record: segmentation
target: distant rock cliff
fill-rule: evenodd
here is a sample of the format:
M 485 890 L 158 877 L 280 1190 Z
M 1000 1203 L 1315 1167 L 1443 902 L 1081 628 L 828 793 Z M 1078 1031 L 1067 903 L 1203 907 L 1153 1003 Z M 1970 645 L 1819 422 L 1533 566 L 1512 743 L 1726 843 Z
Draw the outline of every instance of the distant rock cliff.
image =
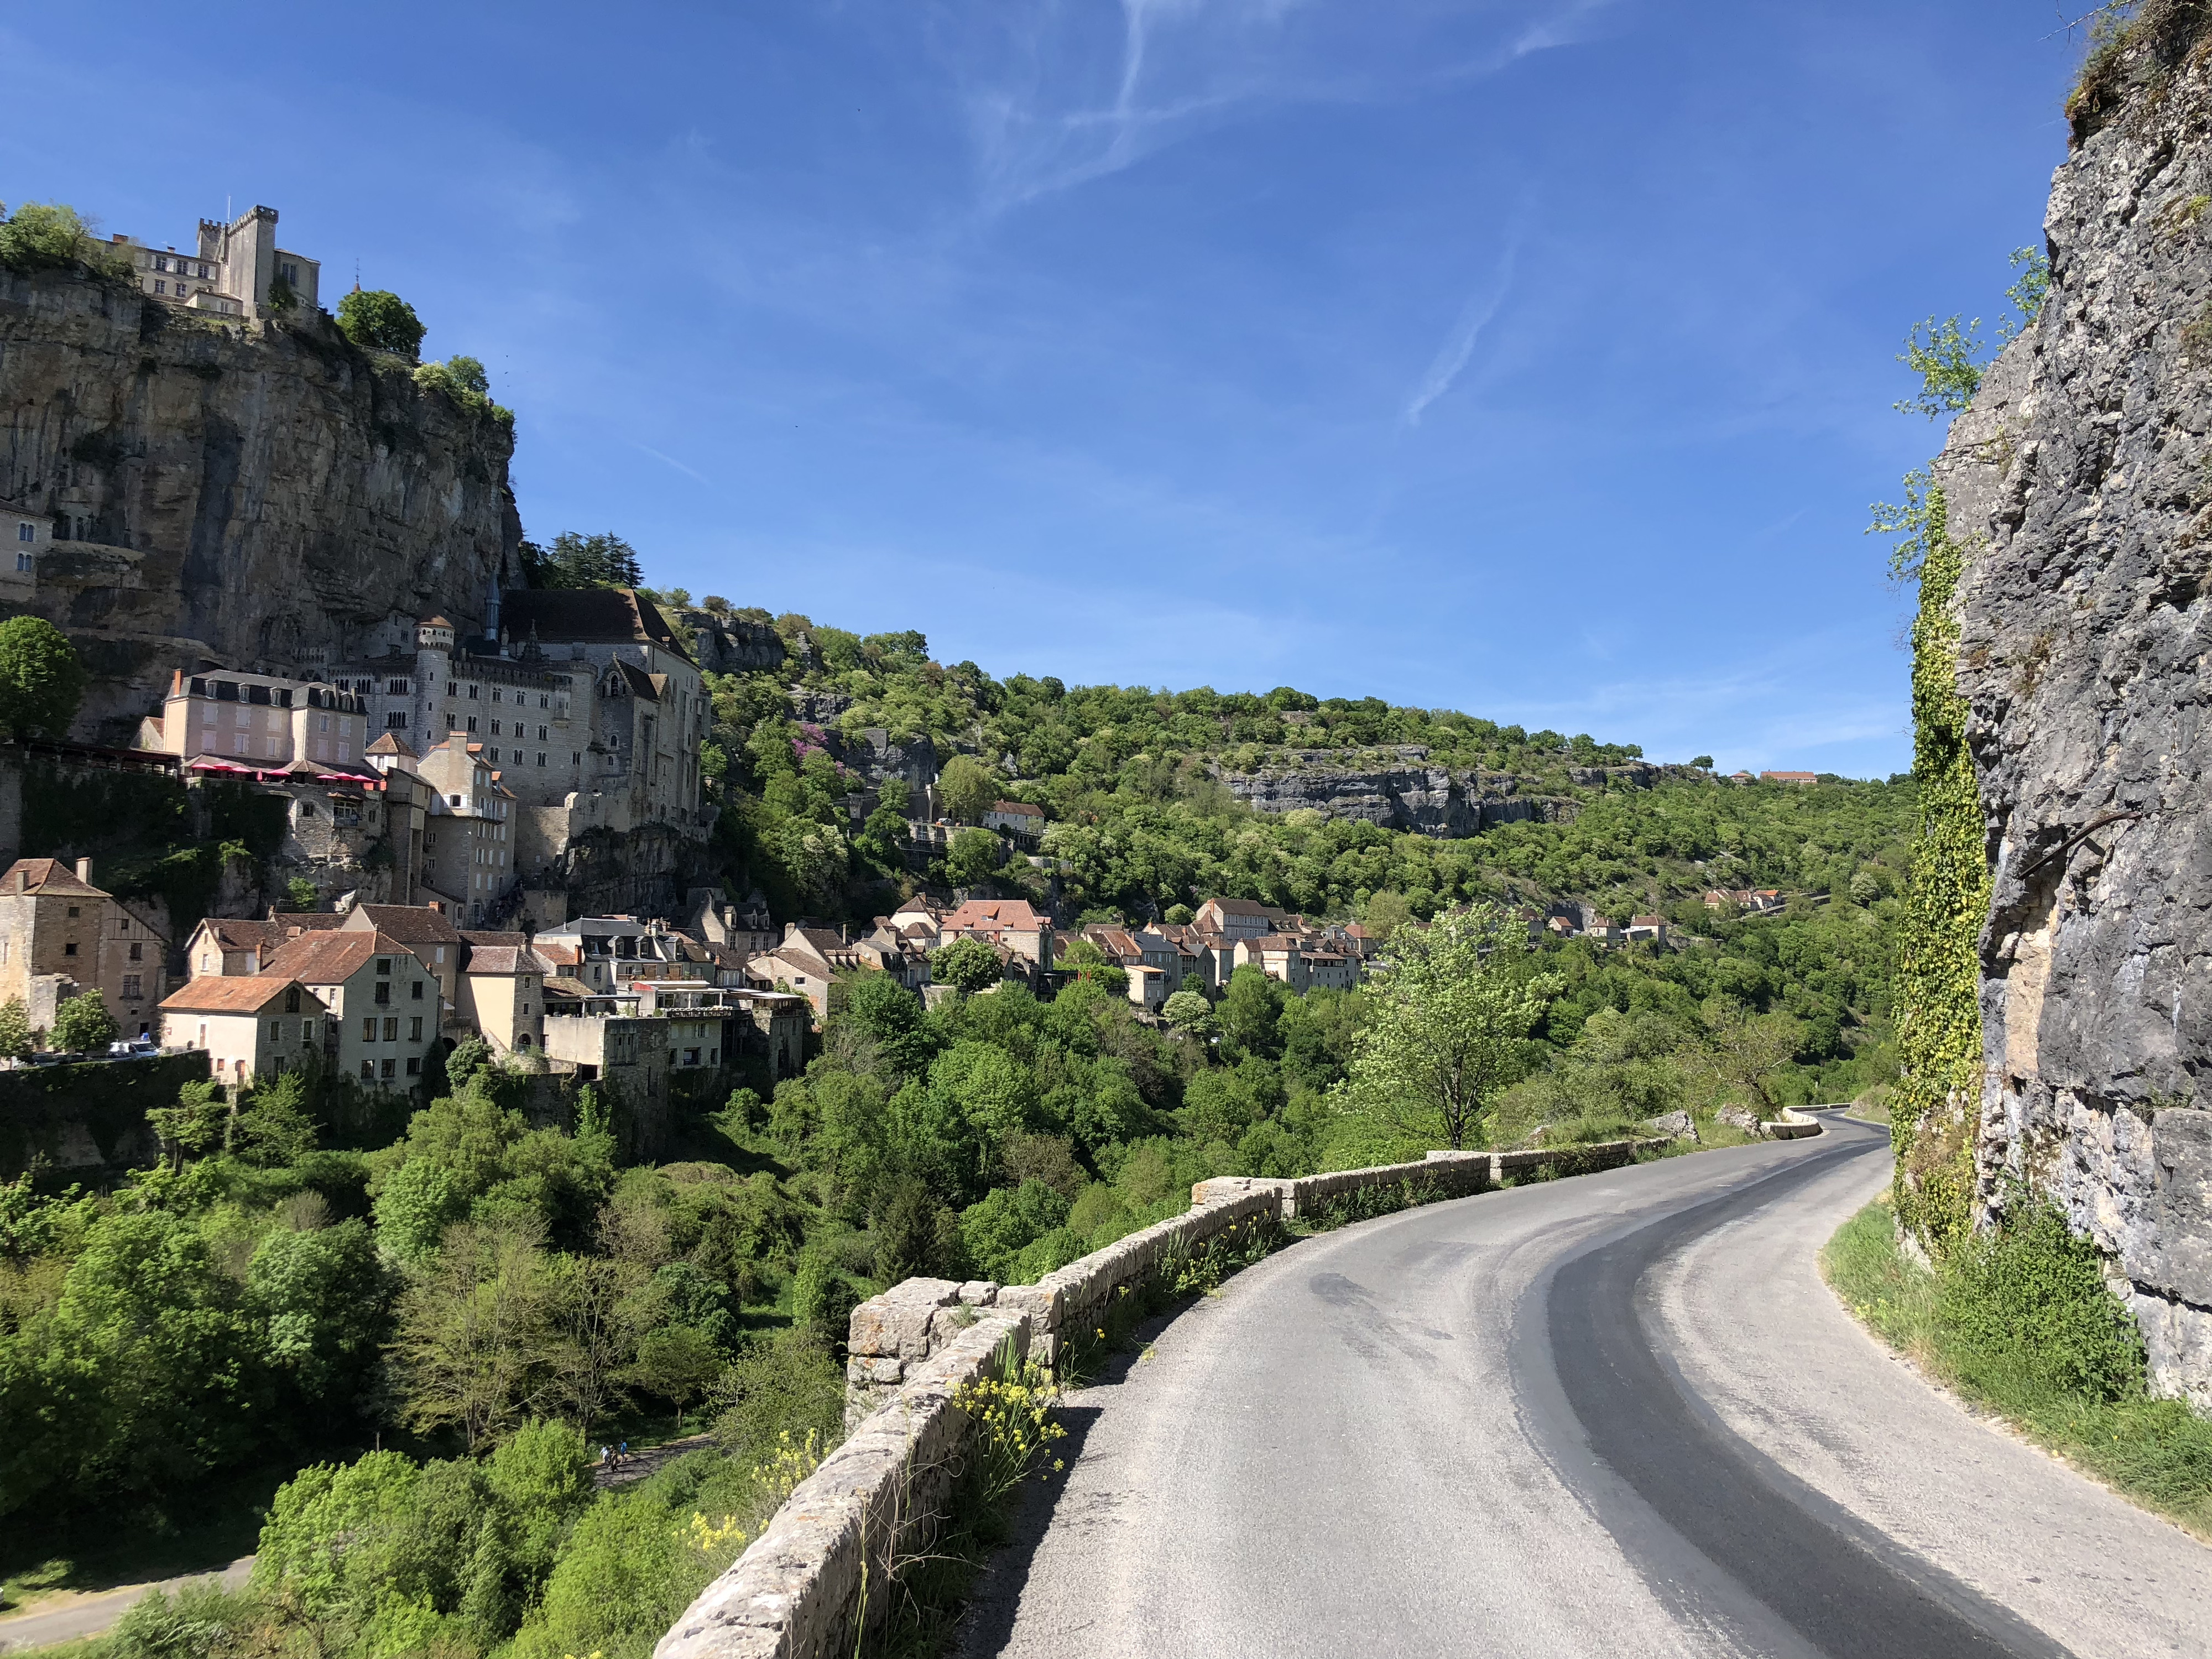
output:
M 2053 284 L 2034 325 L 2005 353 L 1951 433 L 1936 474 L 1966 564 L 1958 588 L 1959 683 L 1987 833 L 1994 891 L 1980 948 L 1984 1055 L 1973 1202 L 1984 1218 L 2013 1202 L 2022 1181 L 2052 1195 L 2105 1252 L 2142 1325 L 2158 1382 L 2212 1406 L 2212 90 L 2201 55 L 2140 37 L 2096 67 L 2075 106 L 2079 147 L 2055 176 L 2046 220 Z
M 1381 755 L 1331 750 L 1273 750 L 1262 769 L 1248 773 L 1217 768 L 1216 775 L 1229 793 L 1261 811 L 1279 814 L 1306 809 L 1441 838 L 1468 837 L 1500 823 L 1573 821 L 1580 802 L 1553 793 L 1558 784 L 1513 775 L 1449 769 L 1432 763 L 1428 749 L 1402 744 Z M 1564 777 L 1581 787 L 1649 787 L 1666 775 L 1698 776 L 1689 769 L 1639 763 L 1620 767 L 1569 768 Z
M 442 611 L 467 632 L 483 628 L 497 587 L 520 582 L 520 528 L 507 477 L 514 436 L 504 423 L 418 387 L 400 360 L 359 351 L 320 316 L 263 323 L 191 316 L 119 287 L 61 274 L 22 277 L 0 270 L 0 502 L 62 523 L 72 538 L 42 551 L 34 580 L 0 572 L 0 614 L 39 613 L 72 635 L 96 676 L 75 736 L 125 743 L 178 667 L 204 655 L 241 669 L 295 672 L 382 642 L 418 616 Z

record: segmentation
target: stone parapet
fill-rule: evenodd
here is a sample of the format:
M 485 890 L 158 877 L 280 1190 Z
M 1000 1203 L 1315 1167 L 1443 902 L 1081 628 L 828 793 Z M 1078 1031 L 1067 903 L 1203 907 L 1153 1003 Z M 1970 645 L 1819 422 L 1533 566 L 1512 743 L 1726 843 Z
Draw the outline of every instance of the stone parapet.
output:
M 969 1312 L 971 1320 L 903 1380 L 791 1496 L 742 1556 L 697 1598 L 653 1649 L 658 1659 L 817 1659 L 852 1653 L 878 1631 L 896 1603 L 899 1565 L 927 1552 L 940 1530 L 971 1421 L 954 1401 L 958 1389 L 990 1374 L 1002 1347 L 1024 1356 L 1030 1332 L 1026 1315 L 991 1310 L 976 1316 L 953 1286 L 953 1301 L 930 1303 L 931 1291 L 904 1298 L 882 1325 L 902 1345 L 921 1341 L 944 1313 Z

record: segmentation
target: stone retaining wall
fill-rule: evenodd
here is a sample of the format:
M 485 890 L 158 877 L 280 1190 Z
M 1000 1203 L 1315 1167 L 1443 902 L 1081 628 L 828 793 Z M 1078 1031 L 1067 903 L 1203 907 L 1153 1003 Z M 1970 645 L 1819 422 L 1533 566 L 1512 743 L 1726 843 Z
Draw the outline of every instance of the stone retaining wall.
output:
M 854 1309 L 848 1330 L 847 1439 L 778 1511 L 762 1536 L 697 1599 L 654 1649 L 655 1659 L 820 1659 L 861 1648 L 891 1607 L 897 1564 L 927 1548 L 938 1531 L 970 1425 L 952 1398 L 962 1384 L 986 1376 L 1001 1343 L 1050 1365 L 1060 1356 L 1063 1338 L 1103 1322 L 1105 1310 L 1124 1287 L 1133 1290 L 1174 1254 L 1200 1248 L 1237 1226 L 1311 1215 L 1334 1200 L 1362 1191 L 1419 1182 L 1437 1199 L 1463 1196 L 1528 1175 L 1582 1173 L 1625 1164 L 1662 1138 L 1506 1152 L 1431 1152 L 1424 1161 L 1295 1179 L 1221 1176 L 1194 1184 L 1190 1211 L 1124 1237 L 1028 1286 L 913 1278 Z
M 737 1562 L 702 1593 L 654 1648 L 655 1659 L 816 1659 L 853 1654 L 880 1628 L 896 1604 L 895 1573 L 902 1562 L 926 1551 L 940 1531 L 969 1425 L 953 1397 L 963 1385 L 987 1376 L 1002 1345 L 1025 1353 L 1030 1328 L 1024 1314 L 988 1312 L 953 1327 L 939 1351 L 915 1369 L 791 1496 Z

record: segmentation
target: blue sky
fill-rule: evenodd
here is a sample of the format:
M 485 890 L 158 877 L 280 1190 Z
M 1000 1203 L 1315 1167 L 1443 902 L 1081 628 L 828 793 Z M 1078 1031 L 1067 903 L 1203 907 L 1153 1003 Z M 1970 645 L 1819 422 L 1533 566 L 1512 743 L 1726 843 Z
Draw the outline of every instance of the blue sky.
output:
M 1738 763 L 1881 775 L 1910 764 L 1901 618 L 1865 508 L 1941 443 L 1936 427 L 1897 412 L 1899 337 L 1929 313 L 1997 313 L 2012 247 L 2034 241 L 2065 134 L 2059 104 L 2080 51 L 2034 3 L 1182 0 L 800 4 L 52 7 L 0 21 L 0 57 L 37 115 L 0 123 L 0 200 L 62 199 L 148 241 L 185 243 L 197 218 L 260 201 L 280 209 L 284 244 L 323 259 L 328 298 L 353 280 L 401 292 L 429 325 L 425 355 L 477 355 L 520 420 L 514 485 L 528 534 L 613 528 L 639 546 L 651 580 L 865 631 L 921 627 L 941 659 L 1088 681 L 1378 696 Z

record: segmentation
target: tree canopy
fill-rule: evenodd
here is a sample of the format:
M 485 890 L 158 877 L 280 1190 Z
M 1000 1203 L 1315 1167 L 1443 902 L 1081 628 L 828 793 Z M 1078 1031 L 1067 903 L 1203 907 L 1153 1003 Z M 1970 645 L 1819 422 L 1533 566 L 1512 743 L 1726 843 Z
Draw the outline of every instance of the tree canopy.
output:
M 86 685 L 86 672 L 76 648 L 61 632 L 42 618 L 23 615 L 0 623 L 0 725 L 19 739 L 31 735 L 65 736 L 81 703 Z
M 335 314 L 337 324 L 347 338 L 363 349 L 390 352 L 409 357 L 416 356 L 427 330 L 410 305 L 392 291 L 356 289 L 343 296 Z

